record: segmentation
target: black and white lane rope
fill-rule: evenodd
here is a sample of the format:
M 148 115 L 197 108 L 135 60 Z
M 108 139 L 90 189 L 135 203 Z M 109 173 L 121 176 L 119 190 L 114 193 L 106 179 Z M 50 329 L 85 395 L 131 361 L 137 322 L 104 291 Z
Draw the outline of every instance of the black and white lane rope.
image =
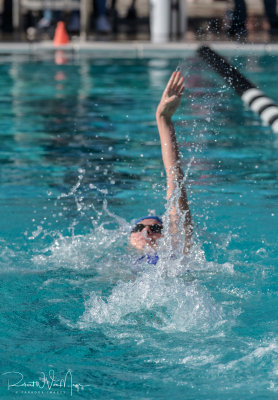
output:
M 207 64 L 223 77 L 227 83 L 231 86 L 242 99 L 244 103 L 260 116 L 264 123 L 270 125 L 275 133 L 278 133 L 278 108 L 274 101 L 268 97 L 246 78 L 233 66 L 223 57 L 207 46 L 201 46 L 197 51 L 200 56 L 207 62 Z

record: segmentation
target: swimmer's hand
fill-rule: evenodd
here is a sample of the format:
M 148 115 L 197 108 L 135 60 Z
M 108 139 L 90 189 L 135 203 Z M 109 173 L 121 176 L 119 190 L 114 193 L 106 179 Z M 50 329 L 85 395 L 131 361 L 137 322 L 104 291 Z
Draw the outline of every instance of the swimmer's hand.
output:
M 158 105 L 156 114 L 157 118 L 161 117 L 165 117 L 166 119 L 170 119 L 177 109 L 180 103 L 182 94 L 184 90 L 184 79 L 181 75 L 180 71 L 174 71 L 162 95 L 159 105 Z

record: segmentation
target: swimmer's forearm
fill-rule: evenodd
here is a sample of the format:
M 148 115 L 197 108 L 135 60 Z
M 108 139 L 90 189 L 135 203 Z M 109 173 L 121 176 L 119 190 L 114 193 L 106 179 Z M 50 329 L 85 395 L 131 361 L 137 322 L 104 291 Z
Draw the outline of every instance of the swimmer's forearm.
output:
M 170 117 L 166 117 L 157 113 L 156 118 L 160 137 L 162 154 L 163 161 L 168 180 L 178 180 L 183 179 L 183 174 L 182 169 L 180 164 L 180 160 L 177 142 L 175 132 L 174 126 Z
M 163 162 L 167 177 L 167 199 L 168 201 L 177 186 L 179 186 L 181 190 L 181 195 L 179 201 L 179 206 L 181 210 L 186 211 L 190 214 L 189 209 L 184 182 L 184 176 L 181 164 L 174 126 L 170 118 L 161 117 L 160 115 L 157 115 L 157 123 L 160 137 L 162 153 Z
M 185 212 L 185 227 L 187 240 L 185 247 L 185 252 L 188 252 L 190 248 L 192 232 L 192 220 L 187 198 L 186 190 L 184 182 L 184 176 L 181 164 L 174 126 L 170 117 L 161 116 L 157 111 L 156 117 L 160 138 L 163 162 L 167 177 L 167 200 L 169 200 L 178 186 L 181 193 L 178 200 L 178 207 L 180 211 Z M 178 214 L 176 207 L 172 207 L 170 213 L 175 219 Z

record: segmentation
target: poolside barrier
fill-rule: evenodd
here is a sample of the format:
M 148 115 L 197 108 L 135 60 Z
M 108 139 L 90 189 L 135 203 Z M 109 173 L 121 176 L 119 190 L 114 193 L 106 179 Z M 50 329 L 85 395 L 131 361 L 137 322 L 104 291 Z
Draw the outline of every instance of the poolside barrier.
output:
M 60 20 L 57 24 L 53 41 L 53 43 L 55 46 L 59 46 L 64 45 L 69 43 L 69 38 L 68 34 L 66 30 L 65 23 L 61 21 Z
M 278 108 L 274 101 L 268 97 L 240 73 L 237 68 L 229 64 L 229 62 L 223 57 L 207 46 L 200 46 L 197 52 L 208 64 L 212 68 L 224 78 L 226 82 L 230 85 L 241 98 L 245 104 L 249 106 L 254 112 L 258 114 L 265 123 L 271 126 L 274 132 L 278 134 Z

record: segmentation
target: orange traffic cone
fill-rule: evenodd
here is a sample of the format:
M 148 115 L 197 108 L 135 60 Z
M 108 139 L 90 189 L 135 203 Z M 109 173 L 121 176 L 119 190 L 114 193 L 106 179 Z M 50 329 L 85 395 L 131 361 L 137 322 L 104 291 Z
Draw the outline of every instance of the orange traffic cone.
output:
M 54 46 L 58 46 L 68 44 L 69 42 L 69 37 L 66 30 L 65 25 L 65 23 L 61 21 L 60 20 L 57 24 L 53 41 Z

